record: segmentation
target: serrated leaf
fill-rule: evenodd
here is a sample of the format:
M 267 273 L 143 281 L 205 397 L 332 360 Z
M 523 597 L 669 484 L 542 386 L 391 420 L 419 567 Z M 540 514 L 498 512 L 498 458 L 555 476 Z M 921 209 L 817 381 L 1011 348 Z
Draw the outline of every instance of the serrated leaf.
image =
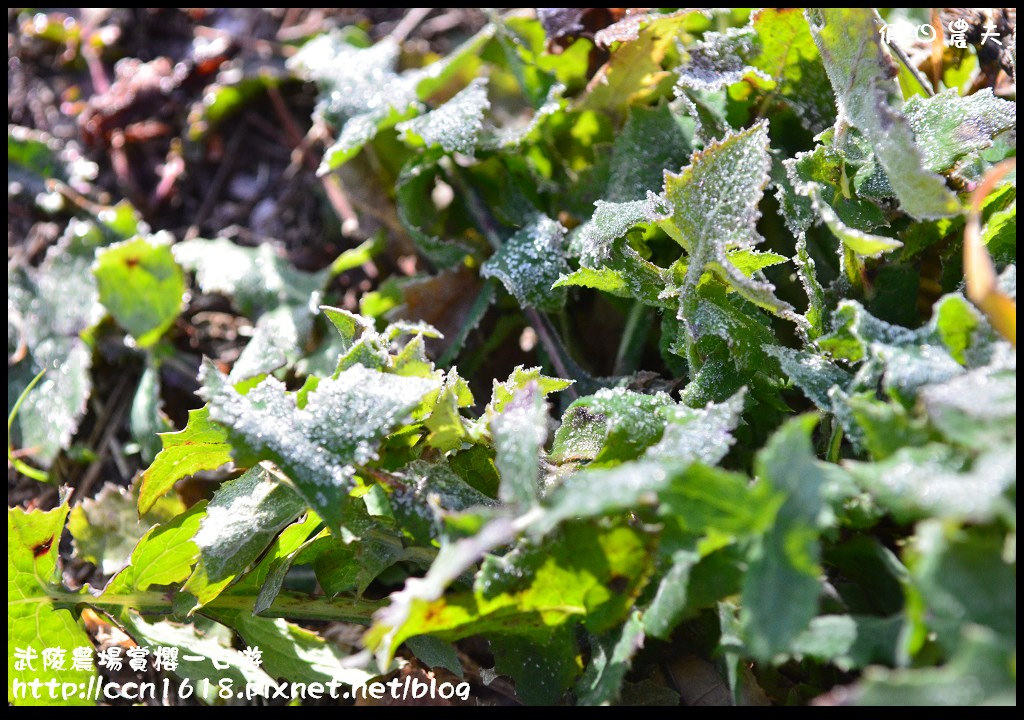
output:
M 26 512 L 20 508 L 8 508 L 8 702 L 17 705 L 53 704 L 44 693 L 34 699 L 31 692 L 21 697 L 14 695 L 14 682 L 50 681 L 85 686 L 95 674 L 95 670 L 72 669 L 70 661 L 72 650 L 77 647 L 92 648 L 89 637 L 68 609 L 55 607 L 50 593 L 63 592 L 58 557 L 59 546 L 69 508 L 65 501 L 49 512 L 35 511 Z M 58 648 L 64 651 L 67 662 L 60 667 L 42 668 L 42 654 L 46 648 Z M 76 693 L 63 702 L 73 705 L 92 705 L 92 700 Z M 21 654 L 31 658 L 27 663 L 18 659 Z
M 870 8 L 819 8 L 806 11 L 809 25 L 835 93 L 841 121 L 846 121 L 861 131 L 871 143 L 875 156 L 905 212 L 918 219 L 943 217 L 959 213 L 959 206 L 954 195 L 946 187 L 943 178 L 926 168 L 922 151 L 915 141 L 913 130 L 901 111 L 899 89 L 893 78 L 894 63 L 882 50 L 875 20 L 877 13 Z
M 820 218 L 843 244 L 847 248 L 858 255 L 864 257 L 878 257 L 887 252 L 894 250 L 903 246 L 901 241 L 891 238 L 861 231 L 845 225 L 833 209 L 823 201 L 820 191 L 814 187 L 810 192 L 813 206 Z
M 451 153 L 455 152 L 472 155 L 477 145 L 484 126 L 484 113 L 491 106 L 487 96 L 487 79 L 478 77 L 450 100 L 439 107 L 423 115 L 400 123 L 395 128 L 403 134 L 407 142 L 418 142 L 428 147 L 438 145 L 446 152 Z
M 305 504 L 295 491 L 264 467 L 258 465 L 241 476 L 222 485 L 209 503 L 193 541 L 199 548 L 199 561 L 193 574 L 182 589 L 195 595 L 200 605 L 205 605 L 218 596 L 223 589 L 240 575 L 266 548 L 277 534 L 304 510 Z
M 154 344 L 174 322 L 180 311 L 185 288 L 184 274 L 175 260 L 170 247 L 172 240 L 166 233 L 149 237 L 139 237 L 109 246 L 98 252 L 92 270 L 97 282 L 100 301 L 122 328 L 133 336 L 140 347 L 148 347 Z
M 515 368 L 506 381 L 500 383 L 496 380 L 492 380 L 492 393 L 490 401 L 485 409 L 485 415 L 489 417 L 496 413 L 501 413 L 509 402 L 522 390 L 534 383 L 537 391 L 543 398 L 549 394 L 560 391 L 572 385 L 574 381 L 550 377 L 542 375 L 540 367 L 525 368 L 520 365 Z
M 226 430 L 220 426 L 210 422 L 208 406 L 190 411 L 186 427 L 178 432 L 161 434 L 160 439 L 163 447 L 147 470 L 142 475 L 138 505 L 140 514 L 148 513 L 158 499 L 168 492 L 177 481 L 204 470 L 214 470 L 231 461 L 231 447 Z
M 746 277 L 727 257 L 728 250 L 749 250 L 763 240 L 755 228 L 760 215 L 757 207 L 769 176 L 768 136 L 766 123 L 762 122 L 747 130 L 729 135 L 693 156 L 691 163 L 678 174 L 665 173 L 665 197 L 672 209 L 672 217 L 660 224 L 688 253 L 686 275 L 679 290 L 681 309 L 689 314 L 694 312 L 697 304 L 696 288 L 707 269 L 753 303 L 784 316 L 794 317 L 792 306 L 776 298 L 772 284 Z
M 228 428 L 236 460 L 251 465 L 261 460 L 272 460 L 285 472 L 309 506 L 334 530 L 339 529 L 344 500 L 352 486 L 354 465 L 374 460 L 378 443 L 412 413 L 427 393 L 438 389 L 438 379 L 388 375 L 355 364 L 332 378 L 323 379 L 307 397 L 305 406 L 299 409 L 294 395 L 286 392 L 284 385 L 272 377 L 265 379 L 242 396 L 215 368 L 206 365 L 204 393 L 209 400 L 210 418 Z
M 51 248 L 38 270 L 8 267 L 9 353 L 14 357 L 27 351 L 28 358 L 12 366 L 8 383 L 9 408 L 39 370 L 48 372 L 25 400 L 16 418 L 17 442 L 35 464 L 48 468 L 61 450 L 67 448 L 77 429 L 92 390 L 92 350 L 81 337 L 102 318 L 103 309 L 99 302 L 95 280 L 89 270 L 96 247 L 103 240 L 93 225 L 73 220 L 60 244 Z
M 495 254 L 481 266 L 481 276 L 486 278 L 493 277 L 499 280 L 514 297 L 522 307 L 536 307 L 543 310 L 558 310 L 565 303 L 565 290 L 551 288 L 561 275 L 569 270 L 564 255 L 564 242 L 565 228 L 559 223 L 541 214 L 535 220 L 504 242 Z
M 766 346 L 765 352 L 778 360 L 783 372 L 821 410 L 828 411 L 833 407 L 829 392 L 833 387 L 846 388 L 852 379 L 848 373 L 825 357 L 780 346 Z
M 199 554 L 198 546 L 192 541 L 206 510 L 206 501 L 201 501 L 166 523 L 152 527 L 139 541 L 131 555 L 131 562 L 106 585 L 101 596 L 117 596 L 145 590 L 154 585 L 168 585 L 183 581 L 188 577 Z
M 991 146 L 994 137 L 1016 126 L 1016 108 L 1014 102 L 995 97 L 988 87 L 963 98 L 954 87 L 930 97 L 912 96 L 903 109 L 921 151 L 925 168 L 934 172 L 946 172 L 965 156 L 973 155 Z
M 647 565 L 646 539 L 634 530 L 622 526 L 600 531 L 586 524 L 568 525 L 557 537 L 546 540 L 543 547 L 527 545 L 503 558 L 490 557 L 478 575 L 473 593 L 451 593 L 433 600 L 421 593 L 426 587 L 407 587 L 400 606 L 393 600 L 392 607 L 378 617 L 377 622 L 365 638 L 368 645 L 388 654 L 407 637 L 426 633 L 451 640 L 478 633 L 535 637 L 539 628 L 549 628 L 538 636 L 547 638 L 551 627 L 581 619 L 593 631 L 600 632 L 612 626 L 624 616 Z

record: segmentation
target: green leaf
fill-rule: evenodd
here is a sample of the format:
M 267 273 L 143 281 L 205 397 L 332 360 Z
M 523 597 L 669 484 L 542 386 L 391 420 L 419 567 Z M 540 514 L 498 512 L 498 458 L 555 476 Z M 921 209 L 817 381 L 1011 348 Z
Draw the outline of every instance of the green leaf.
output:
M 745 643 L 753 656 L 767 659 L 788 649 L 795 638 L 806 629 L 816 613 L 821 585 L 821 569 L 819 563 L 818 531 L 824 506 L 826 476 L 819 462 L 814 459 L 810 436 L 818 418 L 807 415 L 788 421 L 769 441 L 757 457 L 757 474 L 786 496 L 773 525 L 763 536 L 755 550 L 743 582 L 741 621 Z
M 484 127 L 484 113 L 490 106 L 487 96 L 487 79 L 478 77 L 450 100 L 439 107 L 421 116 L 399 123 L 396 128 L 410 144 L 420 144 L 428 147 L 438 145 L 446 152 L 473 155 Z
M 810 193 L 813 206 L 820 218 L 843 244 L 847 248 L 858 255 L 864 257 L 878 257 L 887 252 L 902 247 L 903 243 L 898 240 L 857 230 L 844 224 L 834 210 L 822 200 L 820 191 L 812 186 Z
M 767 346 L 763 349 L 767 354 L 777 359 L 783 371 L 820 410 L 827 411 L 832 408 L 832 402 L 829 391 L 834 387 L 847 388 L 851 380 L 849 374 L 825 357 L 780 346 Z
M 97 282 L 100 301 L 120 325 L 133 336 L 140 347 L 148 347 L 154 344 L 174 322 L 180 311 L 185 288 L 184 274 L 176 262 L 170 248 L 172 240 L 167 234 L 149 237 L 139 237 L 109 246 L 98 252 L 92 270 Z
M 953 706 L 1016 705 L 1016 679 L 1012 661 L 994 635 L 981 628 L 969 628 L 965 631 L 963 645 L 948 663 L 939 667 L 886 669 L 881 667 L 869 668 L 854 691 L 854 700 L 858 705 L 873 706 L 911 705 L 948 707 Z
M 204 470 L 215 470 L 231 461 L 231 447 L 226 430 L 220 426 L 210 422 L 208 406 L 189 412 L 188 423 L 184 429 L 178 432 L 160 434 L 162 449 L 142 476 L 139 495 L 139 513 L 146 514 L 159 499 L 169 491 L 177 481 Z
M 847 463 L 846 467 L 854 478 L 875 497 L 880 506 L 888 510 L 900 521 L 931 517 L 948 518 L 984 522 L 1000 515 L 1011 517 L 1015 509 L 1004 494 L 1016 481 L 1016 452 L 989 451 L 974 460 L 946 445 L 931 443 L 920 447 L 903 447 L 882 461 L 871 463 Z
M 773 80 L 774 90 L 791 106 L 806 127 L 815 132 L 823 130 L 834 121 L 835 108 L 828 84 L 828 79 L 806 19 L 798 9 L 782 8 L 761 8 L 751 15 L 751 24 L 758 37 L 757 53 L 751 60 L 751 64 Z
M 177 648 L 178 652 L 178 664 L 174 672 L 177 677 L 189 679 L 198 693 L 203 693 L 208 682 L 214 690 L 205 700 L 211 705 L 217 702 L 216 690 L 221 678 L 229 678 L 234 687 L 245 687 L 245 683 L 252 683 L 253 688 L 265 686 L 274 680 L 267 672 L 255 665 L 241 652 L 229 646 L 232 634 L 225 627 L 215 625 L 201 629 L 194 624 L 179 624 L 167 621 L 149 622 L 136 610 L 126 609 L 118 617 L 127 632 L 139 645 L 152 648 L 159 647 Z M 198 656 L 197 660 L 187 659 Z
M 514 297 L 522 307 L 536 307 L 543 310 L 558 310 L 565 303 L 565 290 L 551 288 L 568 269 L 564 254 L 564 239 L 565 229 L 562 225 L 546 216 L 540 215 L 534 221 L 510 237 L 493 256 L 486 261 L 481 268 L 481 276 L 486 278 L 493 277 L 499 280 Z
M 899 616 L 884 618 L 869 616 L 841 615 L 821 615 L 812 620 L 807 630 L 792 642 L 792 651 L 794 655 L 813 658 L 818 661 L 831 663 L 845 673 L 874 663 L 895 664 L 898 639 L 904 622 Z
M 807 10 L 808 22 L 836 96 L 840 122 L 847 122 L 862 132 L 871 144 L 875 159 L 883 170 L 904 211 L 916 219 L 943 217 L 959 213 L 959 205 L 941 177 L 927 168 L 924 154 L 916 142 L 911 125 L 901 112 L 899 88 L 894 80 L 894 62 L 883 52 L 876 24 L 877 12 L 868 8 L 820 8 Z
M 675 171 L 686 165 L 692 151 L 692 141 L 666 103 L 652 108 L 636 106 L 629 107 L 625 124 L 613 143 L 609 166 L 609 178 L 605 193 L 605 204 L 638 201 L 648 197 L 648 193 L 661 191 L 664 170 Z
M 51 705 L 55 700 L 48 700 L 46 692 L 40 693 L 40 698 L 33 698 L 30 689 L 24 697 L 14 695 L 15 682 L 55 681 L 60 688 L 64 682 L 83 688 L 96 675 L 95 670 L 72 670 L 71 658 L 74 648 L 83 647 L 92 652 L 91 640 L 68 609 L 55 607 L 50 593 L 62 590 L 60 569 L 58 565 L 59 546 L 69 508 L 65 501 L 60 506 L 48 512 L 38 511 L 26 512 L 19 508 L 8 508 L 8 631 L 9 665 L 8 702 L 17 705 Z M 43 668 L 43 652 L 48 648 L 58 648 L 66 653 L 62 668 Z M 93 703 L 83 692 L 74 694 L 62 702 L 71 705 L 85 705 Z M 31 663 L 19 663 L 18 655 L 32 658 Z
M 485 415 L 490 417 L 495 413 L 501 413 L 509 402 L 522 390 L 535 383 L 536 391 L 543 397 L 554 392 L 560 391 L 572 385 L 574 381 L 550 377 L 541 375 L 541 367 L 525 368 L 520 365 L 515 368 L 506 381 L 500 383 L 496 380 L 492 381 L 492 393 L 490 401 L 485 409 Z
M 563 626 L 559 626 L 537 638 L 518 636 L 495 636 L 490 639 L 490 646 L 495 658 L 495 671 L 512 678 L 515 684 L 516 695 L 527 705 L 550 706 L 558 702 L 579 672 L 576 642 L 571 631 Z
M 954 87 L 930 97 L 913 96 L 907 102 L 903 111 L 913 131 L 922 155 L 924 168 L 936 172 L 945 172 L 953 168 L 956 163 L 967 156 L 973 156 L 992 145 L 994 136 L 1016 127 L 1016 108 L 1014 102 L 995 97 L 990 88 L 985 88 L 963 98 Z
M 405 644 L 424 665 L 429 668 L 442 668 L 451 672 L 460 678 L 464 678 L 464 672 L 456 650 L 453 645 L 426 635 L 408 638 Z
M 646 395 L 619 388 L 603 388 L 594 395 L 576 400 L 566 410 L 552 447 L 551 456 L 555 462 L 589 460 L 596 464 L 616 463 L 635 458 L 651 445 L 661 439 L 666 423 L 661 410 L 675 405 L 666 393 Z
M 512 400 L 504 405 L 500 414 L 492 419 L 490 425 L 496 451 L 495 464 L 501 477 L 498 496 L 504 503 L 523 509 L 536 503 L 539 491 L 539 459 L 543 444 L 547 436 L 547 421 L 546 404 L 536 384 L 532 382 L 516 393 Z
M 696 291 L 704 272 L 708 270 L 753 303 L 784 316 L 796 318 L 791 306 L 777 298 L 771 283 L 748 278 L 728 259 L 727 250 L 752 250 L 762 239 L 755 227 L 760 215 L 757 207 L 769 178 L 768 132 L 766 123 L 762 122 L 747 130 L 729 135 L 693 156 L 691 164 L 678 174 L 665 173 L 665 196 L 672 209 L 672 217 L 660 224 L 688 253 L 686 274 L 679 291 L 681 312 L 694 313 L 698 304 Z
M 260 556 L 276 535 L 305 509 L 304 502 L 294 490 L 268 469 L 260 466 L 251 469 L 241 476 L 222 485 L 208 506 L 193 541 L 200 549 L 199 562 L 192 576 L 182 589 L 195 595 L 200 606 L 209 603 L 229 584 L 242 574 L 249 565 Z
M 96 246 L 103 240 L 94 225 L 73 220 L 62 240 L 50 249 L 39 269 L 20 268 L 11 263 L 8 270 L 9 352 L 11 358 L 28 353 L 25 359 L 11 366 L 8 384 L 9 407 L 41 369 L 49 371 L 25 399 L 15 420 L 16 442 L 35 464 L 47 469 L 61 450 L 68 447 L 78 427 L 92 389 L 92 350 L 82 338 L 102 317 L 95 280 L 89 270 Z
M 306 397 L 305 407 L 298 408 L 294 394 L 286 392 L 284 385 L 273 377 L 266 378 L 243 396 L 210 364 L 204 367 L 204 392 L 209 402 L 210 419 L 227 427 L 236 462 L 251 466 L 262 460 L 272 460 L 285 472 L 307 504 L 335 531 L 339 530 L 343 504 L 352 485 L 354 466 L 375 459 L 378 444 L 411 414 L 427 393 L 438 390 L 439 379 L 388 375 L 355 364 L 335 377 L 323 379 Z
M 177 243 L 173 248 L 174 257 L 183 268 L 195 273 L 198 287 L 203 293 L 219 293 L 231 299 L 236 308 L 245 315 L 250 316 L 285 305 L 314 306 L 318 303 L 313 299 L 322 289 L 326 281 L 326 273 L 308 273 L 297 270 L 267 242 L 254 248 L 240 246 L 224 238 L 212 240 L 198 238 Z
M 1002 532 L 988 527 L 959 529 L 953 525 L 943 526 L 942 520 L 932 519 L 919 524 L 913 543 L 909 548 L 907 562 L 920 613 L 939 645 L 950 654 L 964 642 L 962 632 L 973 627 L 983 627 L 992 631 L 1001 647 L 1008 649 L 1014 646 L 1016 633 L 1015 593 L 1016 585 L 1015 558 L 1006 556 L 1003 549 L 1007 541 Z
M 161 449 L 161 444 L 158 434 L 171 428 L 171 424 L 161 410 L 163 404 L 160 392 L 160 361 L 152 357 L 147 357 L 147 364 L 134 397 L 129 417 L 129 423 L 133 438 L 140 446 L 142 459 L 150 464 Z
M 178 498 L 166 497 L 158 498 L 149 512 L 140 517 L 137 508 L 138 486 L 133 486 L 131 490 L 106 482 L 95 497 L 84 499 L 72 508 L 68 522 L 68 529 L 72 536 L 75 550 L 75 556 L 91 563 L 104 575 L 112 575 L 128 565 L 131 554 L 138 542 L 153 524 L 167 522 L 186 509 Z
M 337 31 L 321 35 L 305 44 L 298 53 L 289 60 L 289 67 L 307 79 L 317 82 L 324 93 L 316 112 L 341 128 L 337 140 L 326 152 L 320 170 L 321 174 L 337 168 L 352 157 L 383 128 L 389 127 L 419 112 L 415 79 L 409 75 L 401 75 L 395 72 L 400 48 L 398 44 L 388 38 L 368 48 L 359 48 L 347 43 L 341 34 Z
M 434 588 L 422 581 L 407 587 L 401 596 L 393 596 L 389 611 L 381 614 L 365 639 L 369 646 L 388 653 L 406 638 L 427 633 L 450 641 L 478 633 L 548 638 L 552 627 L 581 619 L 591 631 L 602 632 L 624 618 L 646 570 L 648 559 L 647 539 L 631 528 L 620 526 L 602 531 L 585 524 L 568 525 L 555 537 L 546 539 L 543 546 L 523 545 L 503 558 L 489 557 L 477 577 L 473 592 L 450 593 L 442 597 L 431 592 Z M 434 566 L 444 561 L 440 555 Z
M 101 597 L 122 595 L 145 590 L 154 585 L 168 585 L 184 581 L 188 577 L 200 551 L 193 539 L 205 514 L 206 502 L 201 501 L 168 522 L 151 528 L 140 540 L 132 552 L 130 563 L 107 584 Z

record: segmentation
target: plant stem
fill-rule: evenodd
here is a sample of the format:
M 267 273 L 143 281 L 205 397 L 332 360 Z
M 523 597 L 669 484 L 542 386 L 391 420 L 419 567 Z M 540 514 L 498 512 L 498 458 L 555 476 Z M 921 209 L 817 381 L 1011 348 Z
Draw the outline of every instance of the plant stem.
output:
M 283 617 L 296 620 L 327 620 L 368 624 L 377 610 L 385 605 L 386 601 L 345 598 L 314 597 L 288 592 L 281 592 L 269 608 L 259 615 L 266 617 Z M 86 604 L 102 608 L 130 607 L 144 614 L 149 613 L 170 614 L 174 611 L 172 594 L 159 592 L 137 592 L 128 594 L 96 597 L 88 594 L 56 591 L 44 596 L 12 601 L 12 605 L 37 602 L 52 602 L 59 605 L 71 605 Z M 256 600 L 255 596 L 223 594 L 203 607 L 213 612 L 241 610 L 251 612 Z

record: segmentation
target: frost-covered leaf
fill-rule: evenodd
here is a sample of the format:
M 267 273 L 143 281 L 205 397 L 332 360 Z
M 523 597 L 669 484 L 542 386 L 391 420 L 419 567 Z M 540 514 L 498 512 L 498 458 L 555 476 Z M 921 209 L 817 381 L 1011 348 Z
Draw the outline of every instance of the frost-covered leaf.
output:
M 847 387 L 851 379 L 848 373 L 824 357 L 779 346 L 767 346 L 764 351 L 778 360 L 784 374 L 790 378 L 820 410 L 828 411 L 833 406 L 828 392 L 835 386 L 842 388 Z
M 623 203 L 640 200 L 649 197 L 649 192 L 661 191 L 664 170 L 675 171 L 684 166 L 692 153 L 692 140 L 680 121 L 666 103 L 653 108 L 643 107 L 629 107 L 626 121 L 621 131 L 615 138 L 609 163 L 609 177 L 604 196 L 605 203 Z
M 646 198 L 623 202 L 608 202 L 601 200 L 596 201 L 594 215 L 578 232 L 581 262 L 586 266 L 598 267 L 609 259 L 613 241 L 624 236 L 630 229 L 641 223 L 653 222 L 668 219 L 668 207 L 662 198 L 648 190 Z
M 840 121 L 848 122 L 864 134 L 873 148 L 875 159 L 883 170 L 904 211 L 918 219 L 945 217 L 959 212 L 959 205 L 941 177 L 926 167 L 924 153 L 916 142 L 909 122 L 901 112 L 899 90 L 894 78 L 894 62 L 883 52 L 876 22 L 877 13 L 871 8 L 819 8 L 807 10 L 808 21 L 836 96 Z
M 933 443 L 919 447 L 904 447 L 882 461 L 867 463 L 848 463 L 846 467 L 854 478 L 875 497 L 880 506 L 893 513 L 899 520 L 904 521 L 926 517 L 954 518 L 983 523 L 1000 514 L 1011 514 L 1013 510 L 1005 493 L 1016 480 L 1016 452 L 990 451 L 973 460 L 948 446 Z
M 321 291 L 326 279 L 323 273 L 307 273 L 294 269 L 285 258 L 277 254 L 272 245 L 265 243 L 253 248 L 240 246 L 224 238 L 213 239 L 190 239 L 173 246 L 174 258 L 186 269 L 195 273 L 198 286 L 203 293 L 220 293 L 231 299 L 239 311 L 248 316 L 286 304 L 314 307 L 319 302 L 311 299 Z
M 98 252 L 92 270 L 96 278 L 100 301 L 122 328 L 129 332 L 140 347 L 148 347 L 155 343 L 173 323 L 179 314 L 185 289 L 184 274 L 176 262 L 171 251 L 172 238 L 165 233 L 149 237 L 139 237 L 109 246 Z
M 551 288 L 563 273 L 569 269 L 564 256 L 564 242 L 565 228 L 559 223 L 542 215 L 505 241 L 501 247 L 481 268 L 481 276 L 497 278 L 523 307 L 535 307 L 545 310 L 557 310 L 565 303 L 565 290 Z
M 193 575 L 183 589 L 195 595 L 200 604 L 207 604 L 248 567 L 266 548 L 277 533 L 296 518 L 305 508 L 303 501 L 295 491 L 263 466 L 256 466 L 241 476 L 222 485 L 209 503 L 193 542 L 200 548 L 199 562 Z
M 878 257 L 885 253 L 902 247 L 903 243 L 896 239 L 869 233 L 845 225 L 833 209 L 823 201 L 820 191 L 816 188 L 811 188 L 810 195 L 813 206 L 820 218 L 843 244 L 846 248 L 860 256 L 867 257 Z
M 679 68 L 679 87 L 699 90 L 717 90 L 743 80 L 748 73 L 759 80 L 771 83 L 771 78 L 748 64 L 747 59 L 754 56 L 757 39 L 757 33 L 751 28 L 731 28 L 723 33 L 706 33 L 704 39 L 694 44 L 688 51 L 687 61 Z
M 288 62 L 291 67 L 320 86 L 322 94 L 316 112 L 341 129 L 337 139 L 325 154 L 321 172 L 335 169 L 352 157 L 383 128 L 390 126 L 417 113 L 419 108 L 414 77 L 396 72 L 400 46 L 389 38 L 366 49 L 348 44 L 339 32 L 323 34 L 309 42 Z
M 1014 102 L 995 97 L 989 87 L 962 98 L 954 87 L 930 97 L 913 96 L 907 102 L 903 110 L 914 133 L 923 157 L 924 167 L 935 172 L 947 172 L 963 157 L 975 154 L 991 146 L 994 137 L 1016 126 L 1016 108 Z
M 495 464 L 501 476 L 499 496 L 504 503 L 520 508 L 526 508 L 535 503 L 538 497 L 539 459 L 543 444 L 547 436 L 546 405 L 536 383 L 529 383 L 504 405 L 500 413 L 490 421 L 491 430 L 496 450 Z
M 77 429 L 92 388 L 92 350 L 81 336 L 98 322 L 104 315 L 95 281 L 89 270 L 95 249 L 101 240 L 94 226 L 73 220 L 63 240 L 51 249 L 38 269 L 8 267 L 8 303 L 9 319 L 8 352 L 13 361 L 9 368 L 8 408 L 41 369 L 47 373 L 26 398 L 16 418 L 14 440 L 32 462 L 46 468 L 69 443 Z M 19 362 L 13 362 L 16 357 L 25 357 Z
M 236 461 L 250 465 L 262 460 L 273 460 L 294 483 L 308 505 L 319 514 L 333 531 L 339 528 L 341 508 L 352 485 L 354 466 L 375 459 L 379 442 L 410 415 L 427 393 L 438 388 L 437 379 L 390 375 L 355 365 L 333 377 L 324 379 L 307 395 L 304 407 L 298 407 L 295 395 L 287 392 L 281 382 L 270 376 L 242 395 L 214 368 L 206 365 L 204 393 L 208 399 L 211 420 L 227 427 Z
M 693 314 L 697 304 L 696 288 L 707 269 L 753 303 L 780 314 L 794 316 L 790 305 L 776 298 L 772 284 L 746 277 L 727 257 L 727 250 L 752 250 L 762 239 L 755 226 L 760 216 L 757 206 L 769 177 L 768 135 L 766 123 L 762 122 L 749 129 L 726 137 L 693 156 L 691 164 L 678 174 L 665 173 L 665 197 L 672 210 L 672 216 L 660 224 L 687 252 L 687 272 L 679 290 L 682 312 Z
M 605 388 L 590 396 L 574 401 L 564 413 L 561 425 L 554 439 L 551 456 L 555 462 L 588 460 L 596 464 L 616 463 L 635 458 L 651 445 L 661 439 L 667 421 L 661 410 L 675 405 L 666 393 L 646 395 L 619 388 Z
M 485 409 L 485 413 L 489 418 L 495 413 L 501 413 L 507 405 L 518 393 L 532 384 L 536 385 L 536 390 L 542 397 L 554 392 L 558 392 L 572 385 L 573 381 L 550 377 L 542 375 L 540 367 L 526 368 L 520 365 L 515 368 L 507 380 L 503 382 L 493 381 L 492 393 L 490 401 Z
M 659 411 L 666 423 L 661 439 L 645 451 L 643 458 L 664 462 L 688 463 L 697 461 L 709 465 L 715 465 L 725 457 L 734 442 L 732 432 L 739 424 L 744 404 L 745 390 L 741 390 L 731 398 L 721 403 L 708 403 L 704 408 L 691 408 L 681 404 L 667 407 Z
M 663 61 L 686 26 L 691 13 L 685 12 L 662 16 L 653 15 L 640 17 L 637 21 L 643 25 L 629 41 L 621 43 L 589 85 L 589 91 L 579 102 L 579 109 L 606 112 L 617 117 L 623 117 L 628 106 L 641 103 L 662 83 L 667 84 L 671 79 L 670 74 L 662 68 Z
M 881 387 L 892 396 L 910 403 L 923 386 L 943 383 L 963 374 L 965 370 L 961 363 L 969 354 L 983 353 L 991 340 L 990 331 L 980 323 L 977 311 L 960 295 L 949 295 L 941 299 L 934 307 L 931 322 L 915 330 L 887 323 L 874 317 L 855 301 L 843 301 L 833 317 L 834 332 L 819 339 L 818 345 L 835 357 L 854 362 L 864 360 L 854 379 L 854 388 Z
M 397 130 L 403 133 L 407 141 L 417 141 L 428 147 L 438 145 L 446 152 L 456 152 L 472 155 L 484 128 L 484 113 L 490 106 L 487 96 L 487 80 L 478 78 L 443 105 L 425 114 L 397 125 Z

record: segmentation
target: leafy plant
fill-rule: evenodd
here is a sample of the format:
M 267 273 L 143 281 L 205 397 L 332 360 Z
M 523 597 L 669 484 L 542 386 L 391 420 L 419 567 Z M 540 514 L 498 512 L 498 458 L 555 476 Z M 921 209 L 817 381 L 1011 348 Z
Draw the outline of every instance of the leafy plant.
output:
M 468 272 L 474 289 L 452 339 L 407 315 L 412 286 L 378 287 L 397 298 L 381 311 L 364 297 L 363 314 L 324 304 L 332 279 L 369 259 L 382 243 L 369 241 L 319 273 L 299 272 L 265 246 L 246 249 L 226 239 L 171 242 L 137 224 L 128 232 L 97 218 L 72 222 L 60 247 L 38 268 L 11 274 L 9 350 L 27 348 L 12 371 L 22 388 L 41 368 L 48 371 L 14 417 L 20 443 L 42 469 L 71 443 L 89 396 L 93 340 L 108 313 L 153 368 L 163 361 L 159 343 L 179 313 L 188 271 L 201 291 L 220 293 L 255 323 L 254 335 L 230 371 L 206 360 L 200 374 L 202 400 L 182 430 L 163 433 L 132 500 L 151 526 L 116 547 L 94 542 L 102 521 L 88 506 L 9 510 L 9 647 L 88 644 L 78 614 L 87 605 L 142 642 L 206 647 L 227 660 L 239 654 L 216 627 L 264 649 L 264 673 L 297 681 L 335 677 L 353 684 L 394 669 L 396 655 L 462 671 L 451 643 L 482 637 L 522 703 L 624 703 L 678 656 L 702 655 L 729 700 L 801 703 L 821 695 L 867 704 L 1015 702 L 1015 242 L 1015 173 L 991 181 L 994 166 L 1015 157 L 1015 103 L 985 90 L 964 96 L 954 86 L 904 98 L 874 10 L 857 8 L 704 13 L 693 9 L 629 17 L 554 54 L 537 19 L 503 13 L 447 58 L 408 68 L 391 39 L 366 47 L 356 34 L 328 33 L 312 40 L 291 60 L 292 70 L 319 88 L 316 122 L 335 133 L 319 171 L 326 174 L 365 160 L 387 185 L 399 228 L 441 279 Z M 480 322 L 498 317 L 539 337 L 536 367 L 519 366 L 479 398 Z M 965 297 L 963 251 L 970 189 L 990 178 L 973 220 L 999 267 L 998 289 L 1011 305 L 974 304 Z M 94 564 L 117 569 L 103 588 L 64 585 L 56 555 L 68 512 L 77 549 Z M 185 506 L 168 494 L 183 479 L 220 468 L 223 480 L 210 499 Z M 367 626 L 350 656 L 300 623 L 330 620 Z M 153 375 L 141 382 L 135 405 L 153 408 Z M 615 331 L 610 358 L 585 353 Z M 668 693 L 688 695 L 685 674 Z M 291 581 L 315 576 L 313 593 Z M 587 59 L 608 57 L 595 76 Z

